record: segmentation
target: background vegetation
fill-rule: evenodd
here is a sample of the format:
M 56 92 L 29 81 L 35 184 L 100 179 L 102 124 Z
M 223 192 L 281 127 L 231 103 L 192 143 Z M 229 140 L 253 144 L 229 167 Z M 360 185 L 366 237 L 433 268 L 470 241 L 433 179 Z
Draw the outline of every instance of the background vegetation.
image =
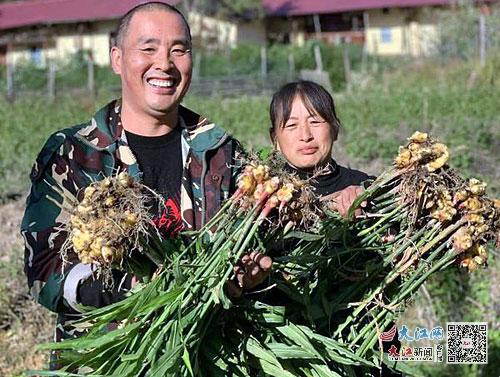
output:
M 493 193 L 498 190 L 498 161 L 500 114 L 498 110 L 498 100 L 500 80 L 494 73 L 500 71 L 500 55 L 490 58 L 484 68 L 480 69 L 472 63 L 455 62 L 444 65 L 437 64 L 433 61 L 399 69 L 393 67 L 394 63 L 384 65 L 377 61 L 379 67 L 375 73 L 360 74 L 351 91 L 334 90 L 334 97 L 343 126 L 338 147 L 342 158 L 345 154 L 350 164 L 360 163 L 365 164 L 380 160 L 387 164 L 394 155 L 402 142 L 413 130 L 429 131 L 446 142 L 453 152 L 453 164 L 467 174 L 477 174 L 489 182 Z M 18 194 L 27 186 L 26 178 L 34 158 L 48 135 L 58 129 L 85 121 L 99 107 L 119 93 L 108 90 L 113 86 L 103 87 L 96 99 L 84 92 L 74 95 L 61 93 L 54 103 L 44 96 L 28 95 L 22 96 L 12 103 L 0 98 L 0 136 L 0 201 Z M 185 101 L 186 105 L 194 108 L 228 130 L 248 146 L 258 147 L 267 144 L 269 123 L 268 110 L 270 94 L 261 96 L 244 96 L 235 98 L 199 97 L 188 96 Z M 103 82 L 112 82 L 117 79 L 108 72 Z M 241 58 L 239 65 L 244 67 L 245 58 Z

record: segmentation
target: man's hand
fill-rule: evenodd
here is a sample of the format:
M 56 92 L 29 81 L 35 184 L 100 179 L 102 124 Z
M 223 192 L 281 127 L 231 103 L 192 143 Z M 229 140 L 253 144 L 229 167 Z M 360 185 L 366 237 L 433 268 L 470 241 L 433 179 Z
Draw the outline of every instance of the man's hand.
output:
M 238 265 L 234 267 L 234 279 L 227 281 L 226 286 L 227 292 L 229 296 L 235 298 L 240 297 L 244 290 L 250 290 L 262 283 L 270 274 L 272 267 L 272 259 L 269 257 L 255 251 L 248 254 L 243 255 Z
M 345 218 L 347 217 L 348 211 L 351 206 L 357 197 L 363 192 L 363 188 L 359 186 L 349 186 L 342 190 L 323 197 L 319 200 L 329 202 L 328 204 L 329 208 L 333 210 L 338 211 L 341 216 Z M 359 208 L 357 208 L 354 213 L 354 217 L 358 217 L 362 214 L 362 210 Z M 365 201 L 360 204 L 362 208 L 366 207 L 367 203 Z

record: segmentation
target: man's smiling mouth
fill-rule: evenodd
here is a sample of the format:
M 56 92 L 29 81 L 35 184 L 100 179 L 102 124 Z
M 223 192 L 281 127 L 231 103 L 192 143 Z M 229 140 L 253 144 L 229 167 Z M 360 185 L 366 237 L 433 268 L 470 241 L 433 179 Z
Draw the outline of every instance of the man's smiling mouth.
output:
M 154 87 L 159 88 L 170 88 L 174 87 L 175 83 L 175 80 L 171 79 L 159 79 L 153 78 L 147 80 L 148 84 Z

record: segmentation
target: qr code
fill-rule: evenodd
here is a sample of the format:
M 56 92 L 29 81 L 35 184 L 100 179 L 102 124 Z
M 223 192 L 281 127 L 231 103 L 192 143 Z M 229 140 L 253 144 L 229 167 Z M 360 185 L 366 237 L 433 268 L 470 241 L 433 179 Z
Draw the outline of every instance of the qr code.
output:
M 473 364 L 487 364 L 488 358 L 488 324 L 485 322 L 451 322 L 447 324 L 447 363 L 452 364 L 460 364 L 464 363 Z

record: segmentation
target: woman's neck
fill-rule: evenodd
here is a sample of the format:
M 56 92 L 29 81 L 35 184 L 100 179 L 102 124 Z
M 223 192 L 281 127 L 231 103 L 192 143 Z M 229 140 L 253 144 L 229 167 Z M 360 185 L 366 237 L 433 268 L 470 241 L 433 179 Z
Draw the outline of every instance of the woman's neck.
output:
M 319 176 L 326 175 L 330 174 L 335 171 L 336 164 L 333 159 L 329 159 L 323 163 L 310 168 L 299 168 L 295 166 L 289 162 L 287 162 L 288 166 L 299 174 L 299 176 L 310 177 L 315 175 Z

